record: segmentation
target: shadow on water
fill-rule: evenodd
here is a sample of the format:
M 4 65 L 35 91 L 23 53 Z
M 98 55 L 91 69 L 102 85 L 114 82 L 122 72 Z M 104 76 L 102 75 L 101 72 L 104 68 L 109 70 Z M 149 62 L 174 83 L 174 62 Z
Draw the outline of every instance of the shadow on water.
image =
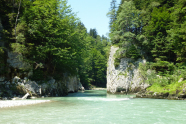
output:
M 108 94 L 106 90 L 87 90 L 84 92 L 70 93 L 65 97 L 97 97 L 112 98 L 132 98 L 136 95 L 132 95 L 120 94 Z
M 107 94 L 106 90 L 100 90 L 95 92 L 95 90 L 87 90 L 83 92 L 71 93 L 70 93 L 65 97 L 106 97 L 107 95 Z

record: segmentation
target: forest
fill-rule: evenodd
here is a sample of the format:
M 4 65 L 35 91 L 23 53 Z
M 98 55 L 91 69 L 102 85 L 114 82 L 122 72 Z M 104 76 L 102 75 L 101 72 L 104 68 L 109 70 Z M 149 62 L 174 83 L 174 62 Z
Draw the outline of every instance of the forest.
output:
M 141 75 L 148 84 L 152 85 L 151 90 L 154 91 L 170 92 L 170 90 L 166 91 L 164 89 L 172 89 L 179 90 L 179 86 L 181 86 L 183 82 L 182 81 L 186 79 L 186 21 L 186 0 L 122 0 L 118 8 L 117 9 L 116 0 L 112 0 L 110 10 L 107 15 L 110 19 L 110 35 L 112 45 L 120 47 L 115 55 L 115 68 L 119 65 L 121 58 L 132 58 L 134 61 L 140 58 L 145 59 L 149 62 L 145 64 L 138 65 L 141 70 Z
M 106 14 L 110 19 L 109 28 L 110 26 L 110 31 L 109 38 L 98 35 L 96 29 L 90 29 L 89 32 L 81 21 L 67 4 L 67 0 L 0 0 L 0 35 L 1 39 L 0 50 L 0 75 L 6 76 L 7 80 L 12 79 L 12 73 L 23 72 L 27 72 L 30 70 L 24 69 L 8 69 L 7 58 L 8 51 L 13 51 L 19 55 L 19 59 L 30 64 L 33 71 L 31 79 L 37 81 L 44 80 L 48 80 L 49 77 L 54 77 L 56 80 L 61 78 L 64 73 L 68 73 L 70 75 L 78 75 L 83 86 L 87 88 L 92 85 L 105 87 L 106 83 L 106 74 L 107 62 L 111 45 L 118 46 L 119 49 L 115 55 L 115 68 L 119 65 L 121 58 L 132 58 L 134 61 L 140 58 L 145 59 L 149 62 L 140 65 L 141 75 L 147 83 L 157 85 L 159 90 L 160 88 L 174 84 L 180 79 L 185 81 L 186 77 L 186 4 L 185 0 L 130 0 L 122 0 L 117 8 L 116 0 L 112 0 L 110 5 L 110 11 Z M 148 70 L 152 70 L 150 74 L 147 74 Z M 157 78 L 158 74 L 161 78 Z
M 30 79 L 35 81 L 44 80 L 48 80 L 49 77 L 53 77 L 57 80 L 61 78 L 64 73 L 68 73 L 70 75 L 78 75 L 82 84 L 86 89 L 92 85 L 101 86 L 106 86 L 106 69 L 107 57 L 109 52 L 110 46 L 110 42 L 107 37 L 98 35 L 96 29 L 92 29 L 91 28 L 89 32 L 81 21 L 67 4 L 67 0 L 0 0 L 0 24 L 1 29 L 0 35 L 2 44 L 0 44 L 0 75 L 5 76 L 9 81 L 13 76 L 9 74 L 20 72 L 26 72 L 29 70 L 23 69 L 12 69 L 9 71 L 7 71 L 8 65 L 6 61 L 8 51 L 14 51 L 19 55 L 19 59 L 27 63 L 32 67 L 33 71 L 33 75 Z

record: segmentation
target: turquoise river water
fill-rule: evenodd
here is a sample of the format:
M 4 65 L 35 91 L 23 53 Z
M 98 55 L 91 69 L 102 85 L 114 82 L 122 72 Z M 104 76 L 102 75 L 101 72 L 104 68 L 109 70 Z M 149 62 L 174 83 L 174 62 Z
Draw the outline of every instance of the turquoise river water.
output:
M 186 101 L 167 100 L 153 99 L 145 99 L 133 98 L 129 95 L 117 95 L 107 94 L 105 90 L 98 91 L 94 90 L 90 90 L 83 93 L 79 92 L 80 93 L 72 93 L 65 97 L 57 97 L 43 98 L 46 100 L 51 100 L 51 102 L 34 105 L 25 106 L 10 108 L 6 108 L 0 109 L 0 124 L 7 124 L 5 123 L 12 124 L 10 123 L 17 124 L 54 124 L 114 124 L 186 124 Z

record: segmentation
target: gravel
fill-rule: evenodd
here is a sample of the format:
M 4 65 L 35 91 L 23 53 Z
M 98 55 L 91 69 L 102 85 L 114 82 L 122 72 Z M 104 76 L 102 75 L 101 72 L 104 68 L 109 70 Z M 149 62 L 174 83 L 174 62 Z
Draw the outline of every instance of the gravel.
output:
M 50 102 L 50 100 L 0 100 L 0 108 L 4 108 L 11 107 L 20 106 L 31 105 L 41 103 Z

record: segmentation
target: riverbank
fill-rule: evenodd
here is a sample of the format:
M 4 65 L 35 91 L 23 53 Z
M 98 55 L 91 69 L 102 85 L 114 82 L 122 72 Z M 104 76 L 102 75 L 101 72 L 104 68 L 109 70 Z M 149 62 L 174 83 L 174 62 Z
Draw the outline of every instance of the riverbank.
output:
M 21 106 L 32 105 L 42 103 L 50 102 L 50 100 L 0 100 L 0 108 L 5 108 L 12 107 Z
M 93 88 L 90 90 L 107 90 L 107 88 Z
M 180 81 L 163 86 L 159 84 L 161 83 L 154 83 L 153 85 L 146 89 L 146 91 L 142 92 L 138 92 L 136 95 L 137 98 L 147 98 L 162 99 L 179 100 L 186 100 L 186 80 L 182 81 L 181 79 Z

